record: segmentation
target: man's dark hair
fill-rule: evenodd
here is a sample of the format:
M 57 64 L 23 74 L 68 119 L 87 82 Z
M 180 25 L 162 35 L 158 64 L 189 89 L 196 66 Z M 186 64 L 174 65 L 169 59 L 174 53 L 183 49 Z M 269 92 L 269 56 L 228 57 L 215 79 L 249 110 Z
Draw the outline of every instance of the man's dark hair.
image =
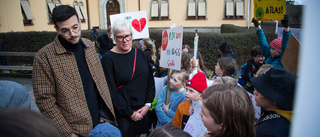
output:
M 254 46 L 256 47 L 252 47 L 251 50 L 251 54 L 252 58 L 254 55 L 255 57 L 259 55 L 262 55 L 262 52 L 260 46 Z
M 53 10 L 52 14 L 52 18 L 54 25 L 58 28 L 57 24 L 56 23 L 60 21 L 64 21 L 69 19 L 71 16 L 76 15 L 77 17 L 77 19 L 79 19 L 78 15 L 75 9 L 72 7 L 68 5 L 62 5 L 55 7 Z

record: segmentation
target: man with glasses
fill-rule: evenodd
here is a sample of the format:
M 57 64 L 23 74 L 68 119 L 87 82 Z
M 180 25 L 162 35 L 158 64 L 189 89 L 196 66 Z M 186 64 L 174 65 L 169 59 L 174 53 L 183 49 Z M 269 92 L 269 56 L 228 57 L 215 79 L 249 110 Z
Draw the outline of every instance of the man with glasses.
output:
M 33 67 L 34 66 L 32 77 L 34 93 L 39 110 L 48 118 L 51 119 L 62 136 L 70 137 L 83 136 L 88 136 L 90 132 L 95 126 L 101 122 L 106 122 L 115 123 L 115 114 L 108 87 L 100 61 L 96 52 L 93 42 L 87 39 L 81 38 L 81 22 L 76 11 L 73 7 L 66 5 L 62 5 L 54 8 L 52 15 L 53 22 L 58 35 L 53 42 L 40 49 L 34 59 Z

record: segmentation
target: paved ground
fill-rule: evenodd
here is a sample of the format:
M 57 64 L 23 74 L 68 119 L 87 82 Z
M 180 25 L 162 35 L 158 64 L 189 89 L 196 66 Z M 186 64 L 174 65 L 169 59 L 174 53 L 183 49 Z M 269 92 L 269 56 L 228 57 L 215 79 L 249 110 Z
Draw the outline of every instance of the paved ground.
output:
M 14 81 L 23 85 L 24 86 L 26 86 L 28 90 L 31 97 L 32 110 L 40 112 L 39 111 L 39 110 L 36 104 L 35 103 L 34 95 L 33 93 L 32 82 L 31 78 L 22 78 L 6 77 L 0 77 L 0 80 L 3 80 Z

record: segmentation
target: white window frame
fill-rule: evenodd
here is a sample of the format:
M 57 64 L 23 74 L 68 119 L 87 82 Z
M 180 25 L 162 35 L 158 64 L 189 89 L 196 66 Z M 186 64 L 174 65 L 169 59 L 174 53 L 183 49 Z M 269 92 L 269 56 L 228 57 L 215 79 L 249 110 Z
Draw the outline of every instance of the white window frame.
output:
M 206 12 L 207 11 L 206 6 L 207 5 L 206 0 L 187 0 L 187 20 L 192 20 L 205 19 L 207 15 Z
M 152 0 L 150 3 L 150 16 L 151 20 L 168 20 L 169 18 L 169 13 L 170 15 L 169 8 L 169 1 L 167 0 Z
M 34 20 L 35 18 L 32 12 L 29 1 L 27 0 L 21 0 L 20 2 L 22 9 L 26 16 L 26 20 Z
M 84 19 L 81 13 L 80 8 L 76 0 L 75 2 L 74 0 L 73 5 L 78 15 L 79 19 L 83 20 Z
M 151 3 L 151 11 L 150 9 L 151 13 L 150 16 L 152 17 L 150 18 L 155 17 L 159 17 L 159 2 L 157 0 L 153 0 Z
M 225 16 L 224 14 L 225 19 L 244 19 L 245 11 L 245 0 L 225 0 Z
M 79 2 L 80 10 L 84 19 L 88 19 L 87 13 L 82 1 Z
M 198 16 L 202 16 L 206 17 L 206 1 L 202 0 L 199 0 L 198 3 Z
M 163 17 L 168 17 L 169 15 L 168 10 L 169 12 L 169 5 L 168 1 L 161 1 L 161 7 L 160 5 L 161 9 L 160 15 L 161 14 L 160 16 Z
M 194 0 L 189 0 L 188 3 L 188 14 L 187 12 L 188 16 L 196 16 L 196 1 Z
M 244 2 L 242 1 L 236 1 L 236 16 L 244 16 Z

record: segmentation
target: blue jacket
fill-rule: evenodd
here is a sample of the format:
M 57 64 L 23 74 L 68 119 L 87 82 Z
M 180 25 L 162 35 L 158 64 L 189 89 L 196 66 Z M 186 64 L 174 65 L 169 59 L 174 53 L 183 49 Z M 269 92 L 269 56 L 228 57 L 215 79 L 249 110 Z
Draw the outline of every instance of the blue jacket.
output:
M 172 89 L 170 87 L 170 97 L 169 99 L 171 103 L 169 107 L 169 109 L 167 113 L 164 112 L 162 108 L 162 105 L 165 104 L 166 94 L 166 92 L 167 86 L 164 86 L 158 99 L 158 101 L 156 105 L 155 111 L 158 118 L 157 127 L 160 127 L 171 122 L 173 120 L 176 110 L 178 106 L 181 102 L 185 101 L 185 88 L 184 90 L 180 92 L 176 92 Z
M 281 61 L 289 40 L 291 33 L 291 31 L 286 32 L 286 31 L 283 30 L 283 36 L 281 46 L 281 51 L 280 55 L 273 57 L 271 57 L 270 52 L 271 48 L 270 48 L 266 38 L 262 29 L 258 30 L 257 29 L 257 33 L 260 47 L 262 52 L 266 59 L 265 64 L 270 64 L 274 66 L 275 67 L 281 68 L 285 69 L 282 64 Z

